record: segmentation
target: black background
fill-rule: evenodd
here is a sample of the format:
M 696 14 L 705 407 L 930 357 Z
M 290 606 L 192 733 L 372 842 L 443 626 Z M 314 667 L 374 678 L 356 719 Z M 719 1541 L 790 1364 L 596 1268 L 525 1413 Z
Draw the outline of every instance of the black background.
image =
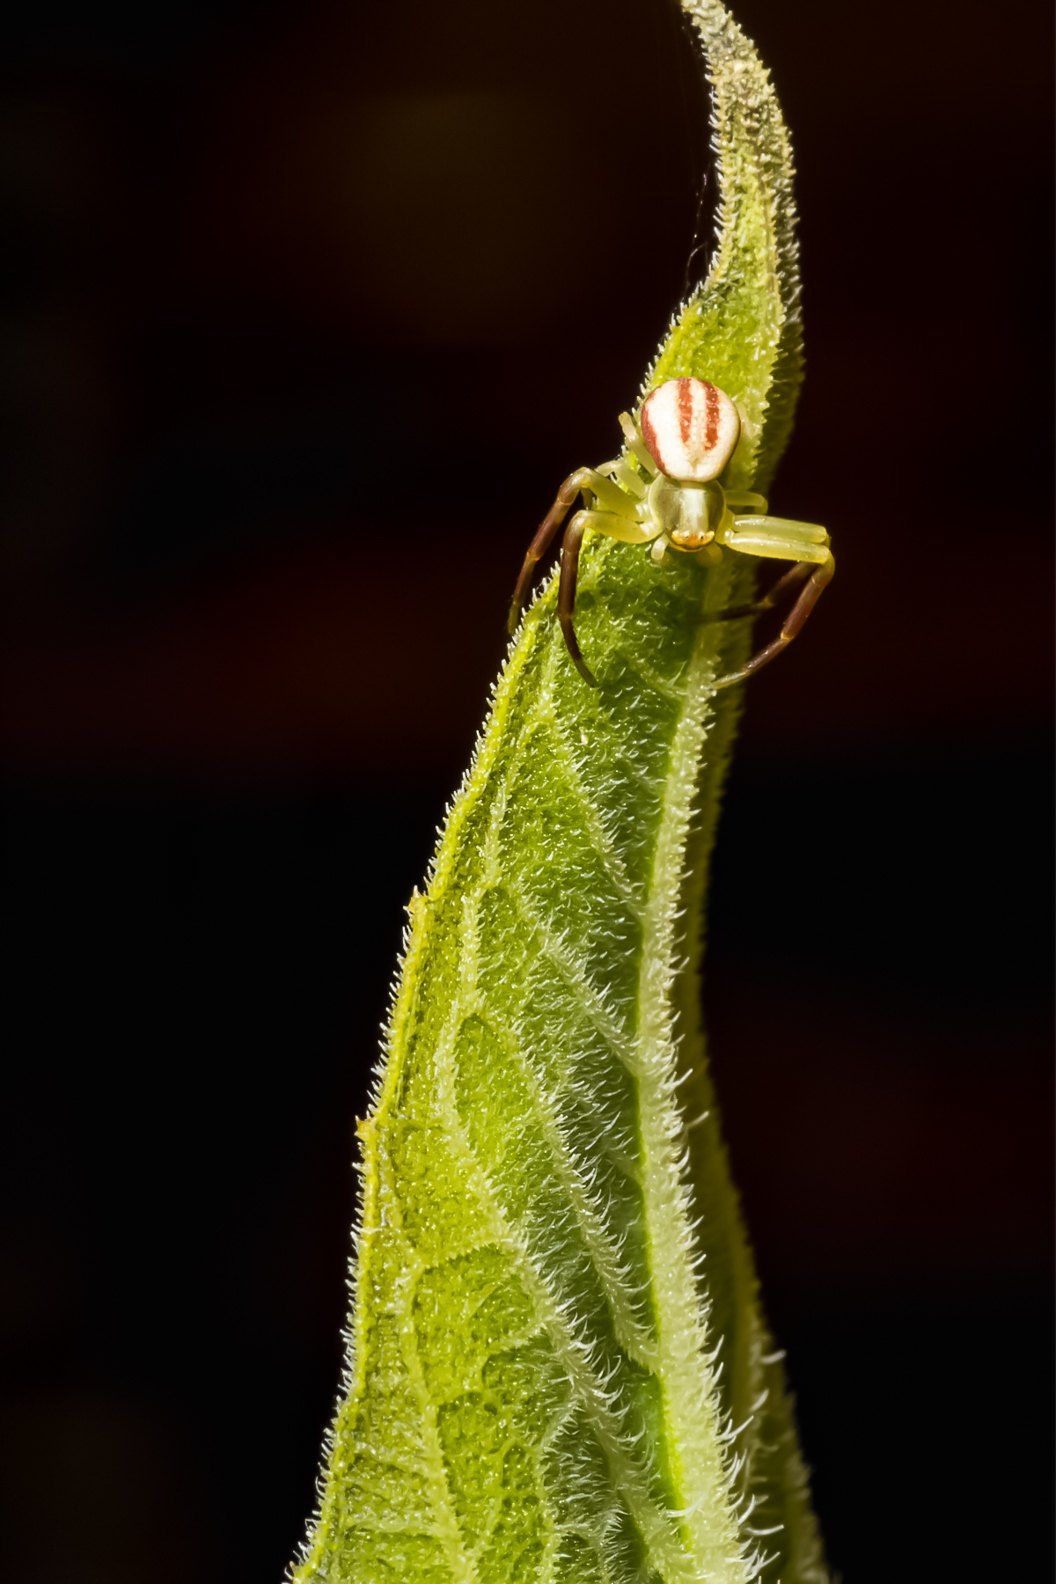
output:
M 1 1317 L 9 1416 L 3 1443 L 5 1577 L 23 1584 L 276 1581 L 302 1534 L 339 1370 L 353 1149 L 406 900 L 465 761 L 502 648 L 502 612 L 527 534 L 569 467 L 602 457 L 683 286 L 701 141 L 679 89 L 680 31 L 666 0 L 540 0 L 528 9 L 479 2 L 49 6 L 27 6 L 5 53 L 11 280 L 6 360 L 15 430 L 3 546 L 10 1208 Z M 706 1007 L 723 1107 L 773 1321 L 786 1344 L 831 1559 L 849 1582 L 1048 1577 L 1049 1323 L 1049 31 L 1041 4 L 740 0 L 736 12 L 772 66 L 798 150 L 809 377 L 775 509 L 832 526 L 838 579 L 794 653 L 753 682 L 715 860 Z

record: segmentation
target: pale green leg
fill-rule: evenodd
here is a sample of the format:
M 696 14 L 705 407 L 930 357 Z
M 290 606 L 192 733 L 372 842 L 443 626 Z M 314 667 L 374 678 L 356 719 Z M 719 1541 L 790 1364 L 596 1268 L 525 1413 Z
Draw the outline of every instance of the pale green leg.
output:
M 810 553 L 810 547 L 828 548 L 830 537 L 825 528 L 817 524 L 763 515 L 744 515 L 739 512 L 724 521 L 717 535 L 718 541 L 734 549 L 768 558 L 802 561 L 822 561 L 824 556 Z
M 629 495 L 638 501 L 644 499 L 648 491 L 649 481 L 644 479 L 630 463 L 622 458 L 617 458 L 599 465 L 598 472 L 612 479 Z
M 767 542 L 776 535 L 783 546 L 786 536 L 784 530 L 789 530 L 788 537 L 803 538 L 813 544 L 821 534 L 827 542 L 828 535 L 820 526 L 754 514 L 755 507 L 765 511 L 766 501 L 761 495 L 746 491 L 724 492 L 727 508 L 745 506 L 753 508 L 753 515 L 746 516 L 737 511 L 729 511 L 717 532 L 716 543 L 720 545 L 728 543 L 730 536 L 739 533 L 742 527 L 749 527 L 754 531 L 767 524 Z M 809 564 L 797 564 L 773 584 L 763 595 L 752 602 L 709 613 L 705 620 L 712 622 L 746 618 L 772 609 L 784 593 L 809 575 Z M 767 550 L 761 549 L 757 553 L 766 557 Z M 783 549 L 776 558 L 785 559 Z
M 636 501 L 614 482 L 595 469 L 581 468 L 569 475 L 559 488 L 553 504 L 537 530 L 527 550 L 512 598 L 507 620 L 507 631 L 512 636 L 526 604 L 537 565 L 549 550 L 577 495 L 582 492 L 591 493 L 601 508 L 600 515 L 628 521 L 637 530 Z M 637 531 L 628 542 L 637 543 L 645 542 Z
M 558 617 L 569 653 L 579 673 L 588 684 L 596 686 L 596 678 L 583 658 L 574 626 L 574 618 L 580 549 L 586 532 L 595 531 L 624 543 L 644 544 L 652 537 L 649 530 L 632 516 L 583 508 L 575 514 L 568 525 L 562 545 L 558 603 Z
M 582 468 L 570 477 L 568 484 L 577 490 L 592 494 L 595 498 L 596 506 L 601 512 L 622 515 L 633 512 L 635 502 L 628 499 L 627 492 L 611 478 L 595 468 Z
M 657 466 L 646 446 L 637 425 L 627 412 L 619 414 L 619 423 L 624 436 L 627 451 L 631 453 L 651 479 L 656 476 Z
M 573 519 L 573 523 L 582 520 L 584 529 L 601 533 L 622 543 L 638 545 L 649 543 L 656 538 L 656 530 L 629 513 L 619 513 L 596 509 L 581 509 Z
M 767 510 L 767 501 L 765 497 L 757 493 L 746 491 L 724 491 L 726 505 L 732 509 L 735 517 L 740 515 L 739 508 L 755 513 L 765 514 Z
M 804 584 L 777 637 L 737 670 L 722 677 L 715 685 L 721 689 L 753 674 L 774 659 L 800 632 L 835 570 L 828 532 L 819 525 L 762 516 L 727 518 L 716 537 L 727 549 L 763 558 L 791 561 L 796 564 L 777 584 L 763 604 L 771 603 L 777 591 L 805 578 Z

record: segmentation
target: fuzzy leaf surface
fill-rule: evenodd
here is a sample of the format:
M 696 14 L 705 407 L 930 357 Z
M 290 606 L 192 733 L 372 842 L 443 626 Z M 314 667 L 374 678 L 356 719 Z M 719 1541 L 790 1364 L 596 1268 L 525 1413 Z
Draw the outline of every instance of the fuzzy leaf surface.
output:
M 765 1326 L 710 1089 L 696 1003 L 706 869 L 738 698 L 713 682 L 746 654 L 746 625 L 702 619 L 749 594 L 751 562 L 732 554 L 708 571 L 677 555 L 658 568 L 641 549 L 594 538 L 584 550 L 577 622 L 584 651 L 602 684 L 590 690 L 571 666 L 556 623 L 553 581 L 530 610 L 500 677 L 471 768 L 447 818 L 423 894 L 415 896 L 375 1100 L 361 1129 L 363 1189 L 346 1385 L 326 1453 L 320 1507 L 294 1575 L 298 1584 L 744 1584 L 754 1578 L 813 1584 L 825 1577 L 782 1378 Z M 720 231 L 708 280 L 680 309 L 644 383 L 686 374 L 709 378 L 736 397 L 745 422 L 733 485 L 766 487 L 789 430 L 800 371 L 799 299 L 788 139 L 771 84 L 752 47 L 718 0 L 684 0 L 708 72 L 721 183 Z

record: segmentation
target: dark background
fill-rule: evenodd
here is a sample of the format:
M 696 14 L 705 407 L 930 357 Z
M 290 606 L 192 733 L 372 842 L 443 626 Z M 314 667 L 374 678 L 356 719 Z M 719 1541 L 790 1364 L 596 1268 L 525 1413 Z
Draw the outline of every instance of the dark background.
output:
M 276 1583 L 302 1534 L 339 1371 L 354 1145 L 406 901 L 467 755 L 502 648 L 502 613 L 527 535 L 569 467 L 603 457 L 683 285 L 701 140 L 679 90 L 680 32 L 664 0 L 539 0 L 528 10 L 470 0 L 76 7 L 43 1 L 5 46 L 9 405 L 15 428 L 3 521 L 9 1178 L 1 1323 L 9 1417 L 3 1443 L 2 1575 L 23 1584 Z M 835 587 L 794 653 L 752 683 L 713 878 L 706 1007 L 725 1116 L 774 1324 L 786 1345 L 831 1560 L 850 1583 L 1048 1577 L 1049 1299 L 1049 7 L 1027 3 L 738 0 L 737 13 L 773 68 L 798 149 L 810 375 L 775 508 L 831 525 L 841 565 Z

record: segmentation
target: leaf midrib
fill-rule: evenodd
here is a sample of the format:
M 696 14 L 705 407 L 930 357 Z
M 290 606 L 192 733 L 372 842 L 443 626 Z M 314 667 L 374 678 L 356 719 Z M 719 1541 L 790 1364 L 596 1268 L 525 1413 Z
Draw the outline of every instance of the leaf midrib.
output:
M 690 1189 L 674 1144 L 684 1123 L 676 1102 L 676 1048 L 671 1001 L 677 972 L 675 919 L 696 787 L 700 745 L 716 662 L 718 628 L 701 622 L 680 682 L 667 771 L 662 783 L 648 884 L 639 903 L 643 932 L 631 1041 L 620 1017 L 549 935 L 549 928 L 506 877 L 504 887 L 582 1011 L 633 1076 L 637 1086 L 642 1190 L 657 1338 L 653 1373 L 660 1386 L 670 1466 L 678 1478 L 674 1510 L 668 1510 L 648 1493 L 645 1469 L 627 1443 L 625 1426 L 607 1400 L 609 1395 L 531 1252 L 503 1212 L 500 1198 L 463 1127 L 453 1093 L 442 1096 L 451 1144 L 483 1186 L 493 1235 L 515 1261 L 538 1317 L 605 1454 L 613 1489 L 626 1503 L 651 1559 L 671 1584 L 692 1584 L 705 1568 L 713 1584 L 745 1584 L 748 1574 L 735 1526 L 722 1535 L 711 1534 L 700 1520 L 720 1487 L 729 1498 L 722 1510 L 733 1512 L 729 1470 L 715 1454 L 723 1427 L 715 1423 L 701 1298 L 688 1239 Z M 547 643 L 528 707 L 533 721 L 551 711 L 553 668 L 565 662 L 563 652 L 545 628 L 554 590 L 545 590 L 530 621 L 535 631 L 517 654 L 521 670 L 540 643 Z M 492 866 L 506 784 L 520 758 L 517 749 L 499 768 L 487 765 L 489 742 L 485 736 L 462 809 L 465 818 L 490 794 L 494 800 L 488 823 Z M 471 953 L 465 967 L 468 993 L 458 995 L 437 1053 L 437 1072 L 452 1075 L 457 1027 L 475 1004 L 476 972 Z M 583 1240 L 622 1346 L 621 1316 L 593 1238 L 581 1221 Z M 447 886 L 443 852 L 429 888 L 430 910 Z M 725 603 L 727 579 L 713 576 L 706 584 L 709 606 Z M 496 694 L 496 717 L 519 680 L 512 665 Z M 678 1301 L 664 1303 L 673 1272 L 677 1274 Z M 583 820 L 592 846 L 599 840 L 592 821 Z M 681 1192 L 673 1198 L 670 1183 L 678 1179 Z
M 644 912 L 643 944 L 638 983 L 639 1118 L 645 1222 L 660 1355 L 659 1374 L 670 1468 L 677 1483 L 676 1497 L 693 1564 L 718 1584 L 744 1584 L 748 1573 L 735 1525 L 718 1537 L 699 1521 L 721 1488 L 723 1514 L 732 1514 L 730 1471 L 723 1456 L 708 1455 L 723 1442 L 712 1406 L 718 1401 L 703 1320 L 706 1311 L 692 1244 L 692 1193 L 684 1150 L 676 1147 L 686 1125 L 676 1098 L 678 1037 L 673 1022 L 673 1000 L 679 972 L 677 918 L 684 887 L 688 838 L 700 774 L 701 748 L 720 646 L 720 627 L 701 621 L 689 659 L 663 787 Z M 727 602 L 732 569 L 728 564 L 706 580 L 706 609 L 720 608 Z M 672 1276 L 677 1276 L 677 1299 L 670 1302 Z M 676 1197 L 670 1193 L 673 1180 L 680 1184 Z

